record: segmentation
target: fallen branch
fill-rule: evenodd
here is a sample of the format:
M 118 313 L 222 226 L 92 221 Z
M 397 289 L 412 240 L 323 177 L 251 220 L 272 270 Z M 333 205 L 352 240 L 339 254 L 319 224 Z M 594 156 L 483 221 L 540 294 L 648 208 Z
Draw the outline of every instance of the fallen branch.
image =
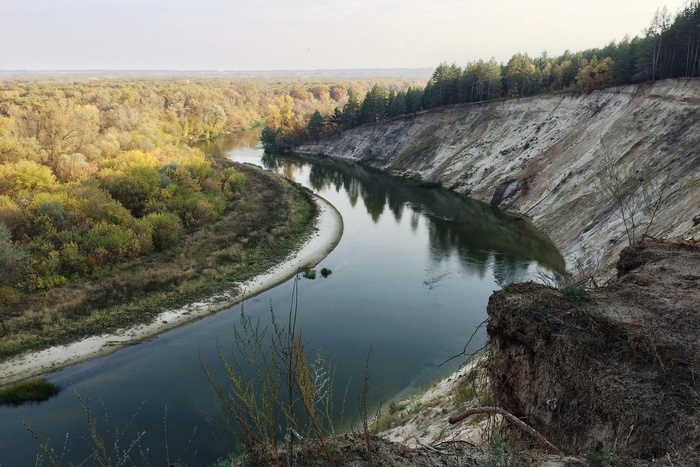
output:
M 465 410 L 465 411 L 459 414 L 451 416 L 448 420 L 451 425 L 459 422 L 472 415 L 485 413 L 488 414 L 498 414 L 502 416 L 522 431 L 535 439 L 535 441 L 546 449 L 556 454 L 563 455 L 562 451 L 552 444 L 537 431 L 515 416 L 503 409 L 498 407 L 479 407 Z

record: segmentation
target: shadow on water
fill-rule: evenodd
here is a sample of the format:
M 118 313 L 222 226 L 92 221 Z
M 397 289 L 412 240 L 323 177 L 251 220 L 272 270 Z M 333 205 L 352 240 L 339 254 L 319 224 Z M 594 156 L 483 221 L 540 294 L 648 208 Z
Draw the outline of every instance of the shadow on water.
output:
M 565 270 L 564 260 L 549 239 L 532 226 L 528 221 L 477 201 L 465 198 L 442 189 L 422 187 L 412 182 L 389 176 L 383 172 L 356 163 L 322 157 L 277 155 L 265 153 L 261 160 L 264 167 L 297 182 L 295 172 L 310 164 L 308 183 L 317 193 L 331 189 L 337 192 L 344 191 L 353 206 L 362 201 L 368 214 L 376 224 L 383 215 L 392 216 L 399 223 L 405 214 L 411 217 L 411 226 L 415 230 L 421 217 L 429 222 L 429 237 L 434 259 L 438 261 L 451 253 L 457 253 L 465 268 L 473 269 L 483 273 L 490 267 L 495 267 L 500 284 L 528 278 L 521 267 L 524 263 L 533 261 L 551 270 L 553 277 Z

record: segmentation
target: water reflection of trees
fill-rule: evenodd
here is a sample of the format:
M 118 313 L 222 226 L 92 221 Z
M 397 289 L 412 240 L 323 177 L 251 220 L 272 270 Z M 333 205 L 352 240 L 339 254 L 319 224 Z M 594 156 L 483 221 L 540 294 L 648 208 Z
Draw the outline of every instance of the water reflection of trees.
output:
M 456 255 L 464 266 L 482 276 L 492 268 L 498 281 L 504 283 L 527 275 L 530 264 L 533 260 L 553 270 L 562 270 L 564 266 L 562 258 L 550 242 L 527 222 L 513 218 L 485 204 L 462 198 L 445 190 L 424 188 L 388 176 L 380 171 L 349 162 L 332 160 L 325 158 L 278 157 L 265 154 L 263 161 L 266 167 L 293 180 L 295 171 L 300 171 L 306 166 L 309 171 L 309 183 L 315 191 L 331 190 L 347 192 L 353 206 L 361 198 L 368 213 L 375 223 L 388 211 L 398 224 L 406 211 L 410 210 L 410 226 L 414 231 L 419 228 L 421 221 L 427 226 L 432 262 L 442 262 L 451 255 Z
M 226 158 L 228 153 L 232 147 L 247 147 L 254 148 L 258 147 L 260 139 L 261 128 L 248 131 L 235 133 L 203 141 L 196 145 L 197 148 L 201 149 L 204 153 L 217 158 Z

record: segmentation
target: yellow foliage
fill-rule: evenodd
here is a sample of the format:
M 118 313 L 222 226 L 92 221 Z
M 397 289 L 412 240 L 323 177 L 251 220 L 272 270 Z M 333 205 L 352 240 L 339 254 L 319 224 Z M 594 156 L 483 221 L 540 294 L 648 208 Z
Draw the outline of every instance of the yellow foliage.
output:
M 143 166 L 158 167 L 159 163 L 158 158 L 151 154 L 149 154 L 139 150 L 133 150 L 119 154 L 115 159 L 115 168 L 122 171 L 135 166 Z
M 77 153 L 71 154 L 62 154 L 57 161 L 55 171 L 60 180 L 67 182 L 78 181 L 94 175 L 97 169 L 95 166 L 88 163 L 86 158 L 83 154 Z
M 0 165 L 0 194 L 4 194 L 15 195 L 24 192 L 42 191 L 54 188 L 56 180 L 50 168 L 29 160 L 22 160 L 16 163 Z
M 3 137 L 9 134 L 11 126 L 11 119 L 7 117 L 0 115 L 0 137 Z
M 25 217 L 24 212 L 17 204 L 14 200 L 7 196 L 1 194 L 0 199 L 0 223 L 4 223 L 11 230 L 17 226 L 24 223 L 23 221 Z
M 37 209 L 37 207 L 45 203 L 52 202 L 58 202 L 66 211 L 73 212 L 78 212 L 80 202 L 66 193 L 60 192 L 40 192 L 35 194 L 31 202 L 28 207 L 32 211 Z
M 597 88 L 614 82 L 613 69 L 614 62 L 611 57 L 607 57 L 599 62 L 594 55 L 590 61 L 583 60 L 581 68 L 577 78 L 578 82 L 583 88 L 585 92 L 589 92 Z

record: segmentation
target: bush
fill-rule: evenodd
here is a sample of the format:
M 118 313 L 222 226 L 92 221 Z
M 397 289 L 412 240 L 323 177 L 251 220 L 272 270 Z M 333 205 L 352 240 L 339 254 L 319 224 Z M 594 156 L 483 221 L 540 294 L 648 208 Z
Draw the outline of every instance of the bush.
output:
M 43 202 L 37 206 L 35 213 L 36 217 L 44 216 L 48 218 L 53 226 L 57 229 L 65 229 L 70 223 L 71 217 L 70 213 L 66 211 L 61 202 L 57 200 L 52 200 Z
M 589 451 L 586 456 L 589 464 L 594 467 L 623 467 L 625 464 L 618 458 L 614 454 L 606 452 L 598 451 Z
M 89 261 L 95 270 L 99 269 L 103 267 L 134 259 L 140 254 L 140 245 L 137 237 L 133 230 L 128 227 L 100 222 L 83 236 L 82 246 L 88 253 Z
M 78 244 L 73 241 L 67 241 L 62 247 L 60 251 L 61 268 L 69 274 L 74 273 L 79 275 L 83 275 L 89 273 L 89 268 L 87 262 L 87 256 L 81 252 Z
M 152 230 L 152 243 L 155 251 L 163 251 L 179 243 L 181 239 L 184 230 L 181 221 L 176 215 L 169 213 L 151 213 L 144 217 L 143 221 L 149 224 Z
M 115 173 L 107 177 L 103 180 L 103 184 L 114 199 L 118 201 L 136 217 L 142 217 L 147 202 L 150 197 L 157 193 L 160 188 L 161 180 L 160 175 L 155 168 L 146 166 L 136 166 L 128 168 L 122 173 Z
M 575 304 L 581 304 L 589 301 L 586 289 L 583 287 L 574 285 L 566 286 L 563 291 L 562 300 Z
M 305 271 L 304 270 L 303 276 L 308 279 L 310 279 L 312 280 L 316 278 L 316 270 L 314 269 L 310 269 Z
M 235 351 L 230 362 L 219 344 L 218 351 L 221 362 L 228 377 L 229 390 L 223 387 L 215 380 L 212 372 L 202 364 L 205 373 L 218 403 L 224 425 L 238 442 L 243 453 L 253 465 L 281 465 L 279 455 L 283 444 L 291 454 L 296 438 L 317 441 L 320 445 L 319 455 L 325 459 L 324 465 L 334 465 L 337 453 L 332 445 L 327 442 L 328 435 L 333 435 L 333 383 L 334 367 L 323 352 L 317 351 L 314 359 L 309 361 L 300 330 L 295 329 L 294 324 L 283 327 L 271 309 L 271 327 L 263 326 L 260 320 L 254 320 L 241 309 L 240 320 L 234 328 Z M 297 310 L 292 308 L 288 317 L 289 323 L 296 323 Z M 242 368 L 250 368 L 248 373 Z
M 67 283 L 67 279 L 61 273 L 61 262 L 60 253 L 52 248 L 51 244 L 43 242 L 43 239 L 38 239 L 31 262 L 30 275 L 34 286 L 38 289 L 49 289 L 62 286 Z
M 15 195 L 21 193 L 28 193 L 49 190 L 55 186 L 55 178 L 50 168 L 28 160 L 22 160 L 14 164 L 9 164 L 4 166 L 0 166 L 0 179 L 7 181 L 0 188 L 0 194 L 10 194 Z
M 233 168 L 225 168 L 222 173 L 222 178 L 224 181 L 224 190 L 228 193 L 234 193 L 240 191 L 247 182 L 246 176 Z
M 87 218 L 86 224 L 97 223 L 103 221 L 115 224 L 123 224 L 133 222 L 134 219 L 130 212 L 120 203 L 112 198 L 108 193 L 94 186 L 87 186 L 76 193 L 79 200 L 79 204 L 78 208 L 81 215 Z
M 23 279 L 26 275 L 28 263 L 28 257 L 22 249 L 12 241 L 11 234 L 8 228 L 0 222 L 0 286 L 13 286 Z
M 26 224 L 26 213 L 18 206 L 16 202 L 9 197 L 1 194 L 0 199 L 0 224 L 4 224 L 8 229 L 14 233 L 17 228 Z
M 0 310 L 7 306 L 14 305 L 20 303 L 22 296 L 20 292 L 14 288 L 6 286 L 0 286 Z

